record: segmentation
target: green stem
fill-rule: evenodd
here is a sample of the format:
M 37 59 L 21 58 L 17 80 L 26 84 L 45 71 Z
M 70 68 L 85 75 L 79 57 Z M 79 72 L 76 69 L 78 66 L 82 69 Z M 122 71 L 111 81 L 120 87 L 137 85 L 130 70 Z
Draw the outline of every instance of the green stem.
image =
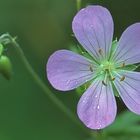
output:
M 78 12 L 81 8 L 81 1 L 83 0 L 76 0 L 77 10 Z
M 106 136 L 104 135 L 103 130 L 98 130 L 96 131 L 91 131 L 91 133 L 92 137 L 96 140 L 106 140 Z
M 51 91 L 44 83 L 36 73 L 31 66 L 25 56 L 23 52 L 18 43 L 14 40 L 12 40 L 11 44 L 12 44 L 20 58 L 27 70 L 31 75 L 32 76 L 34 80 L 38 85 L 44 92 L 47 96 L 57 107 L 58 108 L 71 119 L 74 123 L 82 128 L 87 134 L 87 131 L 89 135 L 89 133 L 81 124 L 72 111 L 65 106 Z
M 14 48 L 20 59 L 26 68 L 28 72 L 29 72 L 36 83 L 44 92 L 49 99 L 51 100 L 54 105 L 66 115 L 67 115 L 68 118 L 72 120 L 72 122 L 76 124 L 88 137 L 92 139 L 92 138 L 96 140 L 103 140 L 104 138 L 102 132 L 101 134 L 101 130 L 96 131 L 92 131 L 92 133 L 87 129 L 85 128 L 87 127 L 83 127 L 83 126 L 77 118 L 75 114 L 61 102 L 62 101 L 58 99 L 51 91 L 41 79 L 33 69 L 31 65 L 29 63 L 22 50 L 20 46 L 15 40 L 17 38 L 13 38 L 10 34 L 2 34 L 4 35 L 0 36 L 0 43 L 4 44 L 4 45 L 8 44 L 12 44 L 12 45 Z

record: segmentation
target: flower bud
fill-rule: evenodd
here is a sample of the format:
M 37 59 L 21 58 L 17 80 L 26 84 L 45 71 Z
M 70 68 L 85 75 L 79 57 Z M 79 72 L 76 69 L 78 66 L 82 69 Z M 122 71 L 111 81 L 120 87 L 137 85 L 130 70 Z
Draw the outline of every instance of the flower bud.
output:
M 6 56 L 2 55 L 0 58 L 0 73 L 8 80 L 10 80 L 12 73 L 12 65 L 10 59 Z
M 4 48 L 2 44 L 0 44 L 0 57 L 2 55 Z

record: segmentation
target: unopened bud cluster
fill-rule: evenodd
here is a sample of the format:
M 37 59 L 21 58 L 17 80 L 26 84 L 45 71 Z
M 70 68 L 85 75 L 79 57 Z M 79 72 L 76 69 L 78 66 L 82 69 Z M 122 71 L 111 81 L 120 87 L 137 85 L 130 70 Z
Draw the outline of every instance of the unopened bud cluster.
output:
M 8 81 L 11 77 L 12 73 L 12 65 L 10 59 L 5 55 L 4 54 L 4 47 L 1 43 L 0 45 L 0 74 L 2 74 Z

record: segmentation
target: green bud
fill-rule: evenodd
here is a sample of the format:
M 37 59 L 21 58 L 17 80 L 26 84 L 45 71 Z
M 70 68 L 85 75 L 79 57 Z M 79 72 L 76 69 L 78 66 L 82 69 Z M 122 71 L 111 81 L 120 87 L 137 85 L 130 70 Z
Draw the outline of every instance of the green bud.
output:
M 0 57 L 2 55 L 4 48 L 2 44 L 0 44 Z
M 6 56 L 2 55 L 0 58 L 0 73 L 8 80 L 10 80 L 12 73 L 12 65 L 10 59 Z

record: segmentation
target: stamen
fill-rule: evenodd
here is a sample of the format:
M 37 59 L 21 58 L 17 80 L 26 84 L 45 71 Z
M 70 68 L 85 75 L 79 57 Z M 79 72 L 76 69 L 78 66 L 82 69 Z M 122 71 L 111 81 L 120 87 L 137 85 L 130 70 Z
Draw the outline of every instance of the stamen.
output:
M 125 65 L 125 62 L 124 61 L 121 65 L 122 69 Z
M 111 81 L 114 81 L 115 79 L 115 77 L 113 77 L 112 76 Z
M 110 71 L 110 70 L 108 70 L 109 74 L 109 78 L 112 82 L 113 81 L 115 80 L 115 76 L 114 78 L 111 72 Z
M 93 72 L 93 68 L 91 64 L 90 67 L 89 67 L 91 72 Z
M 101 48 L 98 50 L 98 51 L 101 56 L 103 52 Z
M 107 85 L 103 80 L 102 83 L 104 86 L 108 86 Z
M 120 80 L 120 81 L 124 81 L 125 80 L 125 76 L 122 76 Z

